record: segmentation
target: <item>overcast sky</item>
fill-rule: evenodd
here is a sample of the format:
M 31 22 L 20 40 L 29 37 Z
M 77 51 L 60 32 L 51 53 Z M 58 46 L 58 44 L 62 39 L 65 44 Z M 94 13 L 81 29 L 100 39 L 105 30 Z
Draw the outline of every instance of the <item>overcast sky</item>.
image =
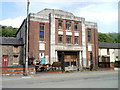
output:
M 86 21 L 88 21 L 97 22 L 98 26 L 98 31 L 101 32 L 105 33 L 106 32 L 118 32 L 118 1 L 120 0 L 30 0 L 30 12 L 32 13 L 36 13 L 46 8 L 55 9 L 59 9 L 65 11 L 72 12 L 75 16 L 84 17 Z M 0 2 L 0 6 L 2 9 L 1 11 L 2 15 L 0 15 L 1 19 L 0 17 L 0 24 L 3 25 L 17 27 L 19 28 L 23 20 L 26 16 L 26 12 L 27 0 L 3 0 L 1 1 Z

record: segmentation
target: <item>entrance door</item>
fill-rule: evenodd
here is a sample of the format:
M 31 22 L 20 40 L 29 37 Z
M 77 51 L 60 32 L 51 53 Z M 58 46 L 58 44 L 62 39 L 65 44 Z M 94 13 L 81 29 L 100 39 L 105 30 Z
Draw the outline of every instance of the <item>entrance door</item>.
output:
M 65 67 L 72 66 L 77 66 L 78 60 L 78 55 L 77 54 L 79 53 L 72 51 L 64 51 L 64 57 Z M 61 56 L 62 58 L 61 54 L 62 55 L 60 51 L 58 51 L 58 60 L 61 61 Z
M 2 58 L 2 67 L 7 67 L 8 65 L 8 56 L 6 55 L 5 54 Z

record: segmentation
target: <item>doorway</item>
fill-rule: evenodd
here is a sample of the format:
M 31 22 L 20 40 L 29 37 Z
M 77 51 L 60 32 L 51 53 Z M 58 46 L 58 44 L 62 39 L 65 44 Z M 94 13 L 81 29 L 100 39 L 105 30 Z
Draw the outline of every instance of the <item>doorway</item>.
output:
M 77 66 L 78 64 L 78 57 L 79 59 L 78 52 L 76 51 L 58 51 L 58 60 L 59 62 L 63 62 L 64 61 L 64 63 L 65 67 L 73 66 Z M 62 52 L 64 52 L 64 59 L 63 61 L 62 55 Z
M 7 67 L 8 65 L 8 55 L 3 55 L 2 60 L 2 67 Z

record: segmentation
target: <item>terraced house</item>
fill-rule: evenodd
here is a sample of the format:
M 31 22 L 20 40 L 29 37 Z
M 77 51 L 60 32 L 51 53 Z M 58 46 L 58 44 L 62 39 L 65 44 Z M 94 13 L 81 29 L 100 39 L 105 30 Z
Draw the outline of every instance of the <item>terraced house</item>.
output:
M 65 68 L 65 70 L 75 70 L 83 68 L 89 68 L 92 63 L 93 67 L 98 67 L 98 37 L 97 24 L 93 22 L 89 22 L 84 19 L 86 18 L 74 16 L 72 13 L 60 10 L 50 9 L 45 9 L 37 13 L 30 13 L 29 16 L 29 60 L 33 58 L 34 58 L 41 61 L 41 63 L 46 64 L 52 64 L 55 62 L 64 62 Z M 25 19 L 19 29 L 16 35 L 18 35 L 15 37 L 23 40 L 23 51 L 25 48 L 25 37 L 26 29 L 25 31 L 26 23 L 26 19 Z M 64 54 L 64 58 L 65 59 L 61 58 Z M 23 61 L 21 62 L 24 62 L 24 58 Z

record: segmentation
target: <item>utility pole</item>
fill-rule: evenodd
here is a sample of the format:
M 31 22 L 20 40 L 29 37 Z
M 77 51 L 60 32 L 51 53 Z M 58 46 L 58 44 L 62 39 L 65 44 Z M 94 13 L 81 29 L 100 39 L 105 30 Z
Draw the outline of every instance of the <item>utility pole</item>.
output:
M 29 57 L 28 52 L 28 39 L 29 35 L 28 37 L 29 32 L 28 34 L 29 30 L 29 4 L 30 4 L 29 0 L 27 0 L 27 22 L 26 33 L 25 38 L 26 36 L 26 49 L 25 47 L 26 51 L 25 54 L 26 52 L 25 63 L 25 76 L 28 76 L 28 55 Z

